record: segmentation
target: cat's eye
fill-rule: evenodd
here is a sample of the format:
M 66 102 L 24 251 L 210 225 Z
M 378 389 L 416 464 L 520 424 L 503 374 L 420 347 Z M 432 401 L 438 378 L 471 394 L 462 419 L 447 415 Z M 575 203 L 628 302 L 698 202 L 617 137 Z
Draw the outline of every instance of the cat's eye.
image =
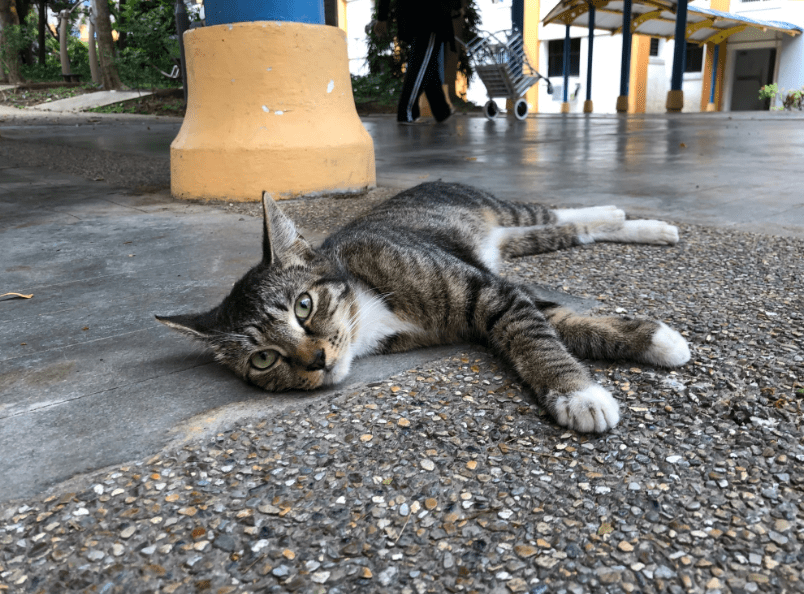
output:
M 272 366 L 278 358 L 278 352 L 274 350 L 267 350 L 259 352 L 253 354 L 250 359 L 250 362 L 253 367 L 260 370 L 265 370 Z
M 308 293 L 304 293 L 297 298 L 294 307 L 294 312 L 299 320 L 306 320 L 311 315 L 313 304 L 312 299 Z

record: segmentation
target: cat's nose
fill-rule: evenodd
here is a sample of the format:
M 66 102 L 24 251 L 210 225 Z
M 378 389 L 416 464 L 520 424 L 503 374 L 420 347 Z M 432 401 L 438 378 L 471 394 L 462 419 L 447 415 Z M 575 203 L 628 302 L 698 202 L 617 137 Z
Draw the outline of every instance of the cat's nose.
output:
M 309 371 L 315 371 L 323 369 L 326 367 L 326 356 L 324 350 L 320 348 L 315 354 L 313 361 L 307 365 L 306 369 Z

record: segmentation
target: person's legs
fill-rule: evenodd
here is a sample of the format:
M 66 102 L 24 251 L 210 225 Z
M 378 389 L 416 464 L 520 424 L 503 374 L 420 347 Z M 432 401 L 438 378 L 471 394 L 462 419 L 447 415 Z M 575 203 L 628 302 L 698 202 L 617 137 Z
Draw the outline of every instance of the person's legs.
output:
M 425 73 L 423 79 L 423 90 L 427 97 L 430 108 L 436 121 L 440 122 L 445 120 L 451 115 L 452 111 L 450 106 L 445 96 L 443 86 L 443 63 L 441 59 L 443 52 L 443 43 L 437 43 L 429 62 L 425 67 Z
M 419 97 L 424 89 L 425 81 L 428 76 L 429 66 L 434 63 L 437 65 L 437 55 L 438 45 L 435 40 L 436 36 L 433 32 L 428 38 L 415 38 L 410 45 L 406 73 L 399 101 L 397 118 L 398 122 L 412 122 L 419 116 L 418 101 Z M 444 101 L 442 91 L 442 101 Z

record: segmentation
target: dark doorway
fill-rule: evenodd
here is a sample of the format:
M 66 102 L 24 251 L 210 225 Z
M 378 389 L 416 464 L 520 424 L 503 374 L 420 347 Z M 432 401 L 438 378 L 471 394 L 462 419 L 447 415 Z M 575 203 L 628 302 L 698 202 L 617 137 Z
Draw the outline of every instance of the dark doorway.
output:
M 776 59 L 776 48 L 766 48 L 765 49 L 739 50 L 735 53 L 734 82 L 732 91 L 731 106 L 731 111 L 769 110 L 770 99 L 762 100 L 758 98 L 760 87 L 773 82 L 774 71 Z

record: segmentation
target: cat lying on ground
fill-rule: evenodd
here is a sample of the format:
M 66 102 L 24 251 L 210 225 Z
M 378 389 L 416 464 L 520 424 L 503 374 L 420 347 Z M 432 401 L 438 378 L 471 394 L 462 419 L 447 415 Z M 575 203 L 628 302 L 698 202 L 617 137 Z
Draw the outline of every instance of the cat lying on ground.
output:
M 691 356 L 684 337 L 661 322 L 639 319 L 585 316 L 539 298 L 531 289 L 497 276 L 501 258 L 542 253 L 597 241 L 630 242 L 673 245 L 679 240 L 677 228 L 656 220 L 626 220 L 623 211 L 610 206 L 551 210 L 541 205 L 504 202 L 483 191 L 465 185 L 437 182 L 423 184 L 398 194 L 333 234 L 317 249 L 311 248 L 268 194 L 263 197 L 264 217 L 263 260 L 240 279 L 220 305 L 206 313 L 156 318 L 165 325 L 205 342 L 218 360 L 249 383 L 269 391 L 307 390 L 338 383 L 346 377 L 354 359 L 371 354 L 397 352 L 466 340 L 487 345 L 508 362 L 558 424 L 583 432 L 608 430 L 619 422 L 619 406 L 609 392 L 592 380 L 587 370 L 573 356 L 592 359 L 628 359 L 666 367 L 682 366 Z

